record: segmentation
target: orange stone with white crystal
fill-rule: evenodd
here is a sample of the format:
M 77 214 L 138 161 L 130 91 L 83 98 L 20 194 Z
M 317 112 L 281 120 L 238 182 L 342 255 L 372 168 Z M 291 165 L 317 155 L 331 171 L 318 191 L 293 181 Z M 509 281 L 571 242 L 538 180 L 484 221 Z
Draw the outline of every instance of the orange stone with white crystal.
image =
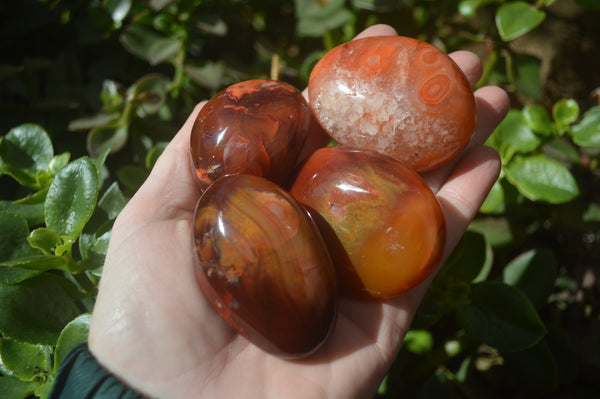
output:
M 393 157 L 418 171 L 432 170 L 448 162 L 462 151 L 470 139 L 476 125 L 476 108 L 474 96 L 467 79 L 458 66 L 443 52 L 430 44 L 410 38 L 396 36 L 392 37 L 371 37 L 355 40 L 336 47 L 324 56 L 313 69 L 309 82 L 309 100 L 317 119 L 333 139 L 342 144 L 368 149 Z

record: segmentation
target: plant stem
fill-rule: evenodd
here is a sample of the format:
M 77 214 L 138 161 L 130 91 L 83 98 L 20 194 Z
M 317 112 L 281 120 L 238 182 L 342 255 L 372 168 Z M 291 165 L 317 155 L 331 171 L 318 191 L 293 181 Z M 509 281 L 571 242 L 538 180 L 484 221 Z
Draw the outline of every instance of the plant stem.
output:
M 498 62 L 499 57 L 499 53 L 497 49 L 493 49 L 490 53 L 484 64 L 481 78 L 479 80 L 474 87 L 475 90 L 484 86 L 489 82 L 490 77 Z

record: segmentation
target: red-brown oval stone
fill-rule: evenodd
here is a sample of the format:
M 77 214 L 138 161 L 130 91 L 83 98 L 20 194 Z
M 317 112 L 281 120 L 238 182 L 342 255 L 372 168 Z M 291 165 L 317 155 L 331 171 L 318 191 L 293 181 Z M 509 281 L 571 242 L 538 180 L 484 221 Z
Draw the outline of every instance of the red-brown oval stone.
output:
M 221 178 L 208 187 L 199 200 L 194 218 L 193 230 L 196 256 L 198 260 L 197 277 L 201 288 L 209 302 L 228 323 L 252 342 L 267 352 L 283 357 L 301 357 L 311 354 L 324 342 L 330 331 L 336 315 L 337 297 L 337 282 L 329 254 L 314 221 L 289 193 L 266 179 L 250 175 L 230 175 Z
M 467 79 L 458 66 L 444 53 L 432 45 L 412 38 L 396 37 L 371 37 L 355 40 L 336 47 L 325 55 L 313 69 L 309 82 L 309 99 L 315 115 L 324 128 L 338 143 L 372 150 L 392 157 L 419 171 L 431 170 L 446 163 L 457 155 L 468 144 L 476 125 L 476 108 L 474 96 Z
M 191 157 L 193 168 L 202 189 L 204 189 L 219 177 L 227 174 L 246 173 L 265 177 L 279 184 L 286 182 L 295 166 L 299 155 L 306 140 L 311 116 L 310 108 L 301 93 L 296 89 L 282 82 L 270 80 L 251 80 L 232 85 L 222 91 L 209 101 L 198 114 L 192 129 L 191 140 Z
M 400 162 L 384 155 L 370 151 L 337 146 L 318 149 L 303 165 L 291 188 L 291 194 L 300 202 L 323 218 L 319 226 L 336 267 L 341 294 L 362 298 L 392 298 L 412 288 L 421 282 L 435 270 L 443 255 L 446 233 L 445 217 L 435 195 L 417 173 Z

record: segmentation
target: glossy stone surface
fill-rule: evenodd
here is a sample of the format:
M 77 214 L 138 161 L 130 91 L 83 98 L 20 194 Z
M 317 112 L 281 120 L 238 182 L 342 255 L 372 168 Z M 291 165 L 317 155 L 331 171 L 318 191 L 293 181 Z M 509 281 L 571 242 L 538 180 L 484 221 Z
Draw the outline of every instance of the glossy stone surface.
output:
M 433 272 L 441 259 L 445 243 L 446 229 L 445 219 L 436 197 L 417 173 L 392 158 L 370 151 L 339 146 L 322 148 L 314 153 L 303 166 L 293 184 L 291 194 L 300 202 L 323 217 L 327 224 L 320 223 L 320 228 L 336 267 L 341 293 L 358 298 L 391 298 L 413 288 Z
M 227 174 L 246 173 L 264 177 L 282 185 L 289 177 L 306 140 L 311 114 L 308 104 L 300 92 L 293 87 L 279 81 L 267 80 L 251 80 L 232 85 L 220 92 L 204 106 L 197 116 L 191 133 L 191 161 L 200 185 L 204 189 L 217 178 Z
M 334 322 L 337 303 L 337 283 L 329 254 L 314 222 L 290 194 L 266 179 L 250 175 L 230 175 L 219 179 L 204 192 L 198 203 L 194 219 L 194 234 L 195 250 L 198 261 L 197 277 L 203 292 L 213 306 L 228 323 L 252 342 L 264 350 L 282 357 L 302 357 L 314 352 L 325 340 Z
M 316 116 L 325 129 L 338 143 L 372 150 L 392 157 L 419 171 L 430 170 L 439 167 L 453 158 L 463 149 L 471 137 L 476 125 L 476 107 L 473 93 L 466 78 L 458 66 L 444 53 L 430 44 L 406 37 L 369 37 L 348 42 L 333 49 L 320 60 L 312 71 L 309 82 L 309 99 Z

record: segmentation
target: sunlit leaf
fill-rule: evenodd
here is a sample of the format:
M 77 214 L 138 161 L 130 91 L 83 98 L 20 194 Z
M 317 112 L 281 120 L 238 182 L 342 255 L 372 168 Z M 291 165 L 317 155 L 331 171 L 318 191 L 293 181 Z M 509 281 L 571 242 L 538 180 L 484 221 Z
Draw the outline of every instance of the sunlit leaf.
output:
M 61 333 L 58 339 L 54 356 L 54 373 L 56 373 L 61 363 L 72 348 L 79 344 L 87 341 L 88 334 L 91 321 L 91 314 L 82 314 L 67 324 Z
M 91 160 L 85 156 L 72 162 L 60 171 L 53 181 L 48 192 L 45 204 L 46 226 L 61 236 L 66 236 L 76 239 L 82 231 L 85 224 L 91 216 L 95 207 L 98 193 L 98 176 L 96 168 Z
M 553 117 L 556 123 L 562 126 L 567 126 L 575 122 L 579 116 L 579 111 L 580 111 L 578 103 L 572 99 L 563 99 L 554 104 L 552 111 Z
M 522 113 L 528 126 L 535 132 L 545 135 L 550 135 L 552 132 L 552 122 L 545 108 L 540 105 L 534 105 L 530 106 L 528 105 L 523 108 Z
M 578 145 L 588 147 L 600 147 L 600 106 L 595 106 L 585 112 L 581 121 L 572 127 L 571 134 L 574 142 Z
M 495 19 L 497 28 L 502 40 L 506 41 L 510 41 L 531 31 L 543 22 L 545 18 L 545 12 L 537 9 L 532 5 L 524 1 L 512 1 L 502 4 L 497 10 Z
M 527 157 L 517 156 L 509 163 L 505 169 L 506 177 L 524 196 L 533 201 L 542 201 L 557 204 L 567 202 L 571 200 L 579 195 L 579 189 L 576 180 L 568 169 L 560 163 L 543 155 L 536 155 Z

